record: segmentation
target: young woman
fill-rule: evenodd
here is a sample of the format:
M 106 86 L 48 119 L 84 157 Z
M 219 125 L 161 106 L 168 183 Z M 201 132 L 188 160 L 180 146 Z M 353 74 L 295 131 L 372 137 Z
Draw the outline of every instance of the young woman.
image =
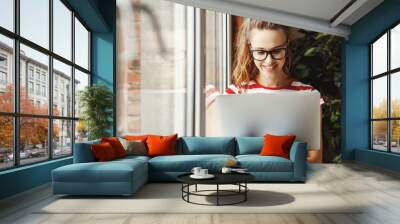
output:
M 285 26 L 275 24 L 264 21 L 250 19 L 246 19 L 242 25 L 238 35 L 238 44 L 234 61 L 234 67 L 232 77 L 234 82 L 226 90 L 226 94 L 240 94 L 263 93 L 278 91 L 317 91 L 312 86 L 304 84 L 298 81 L 290 74 L 291 62 L 291 29 Z M 322 162 L 322 146 L 321 149 L 313 150 L 309 151 L 308 161 L 313 162 Z M 208 91 L 207 103 L 211 105 L 217 94 L 209 86 Z M 321 97 L 321 104 L 324 102 Z
M 277 91 L 316 91 L 312 86 L 304 84 L 296 80 L 290 73 L 292 52 L 290 47 L 292 37 L 290 28 L 284 26 L 262 21 L 250 19 L 246 19 L 242 25 L 239 35 L 238 44 L 235 59 L 233 74 L 233 84 L 226 90 L 226 94 L 255 93 Z

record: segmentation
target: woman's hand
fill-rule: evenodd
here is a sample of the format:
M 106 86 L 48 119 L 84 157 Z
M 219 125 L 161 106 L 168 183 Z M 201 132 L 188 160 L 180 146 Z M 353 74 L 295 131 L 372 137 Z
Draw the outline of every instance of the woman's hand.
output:
M 220 93 L 218 89 L 213 85 L 212 84 L 208 84 L 205 88 L 206 100 L 206 109 L 207 109 L 212 105 L 216 98 L 216 96 L 220 95 Z

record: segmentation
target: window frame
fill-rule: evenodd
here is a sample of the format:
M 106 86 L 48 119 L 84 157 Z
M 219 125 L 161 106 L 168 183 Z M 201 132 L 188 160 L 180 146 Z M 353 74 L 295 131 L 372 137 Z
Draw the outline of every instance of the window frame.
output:
M 71 59 L 67 59 L 53 51 L 53 35 L 54 30 L 53 27 L 54 22 L 53 13 L 53 0 L 48 0 L 49 4 L 49 45 L 48 49 L 27 39 L 20 35 L 20 0 L 14 0 L 13 3 L 14 16 L 13 21 L 14 30 L 12 31 L 0 26 L 0 35 L 12 39 L 14 45 L 12 54 L 13 62 L 11 71 L 14 81 L 14 87 L 13 112 L 4 112 L 0 111 L 0 116 L 5 117 L 11 117 L 13 121 L 13 166 L 0 168 L 0 172 L 17 168 L 73 156 L 75 139 L 75 124 L 80 118 L 75 116 L 75 110 L 72 106 L 70 116 L 59 116 L 53 115 L 53 59 L 72 67 L 71 68 L 71 90 L 72 94 L 71 105 L 75 104 L 75 90 L 74 86 L 75 78 L 75 68 L 89 76 L 89 81 L 88 86 L 92 86 L 91 51 L 91 42 L 92 32 L 84 21 L 72 8 L 65 0 L 59 0 L 71 13 L 70 24 L 71 22 Z M 48 111 L 46 115 L 21 113 L 20 108 L 20 89 L 21 85 L 20 74 L 21 66 L 20 47 L 21 44 L 48 56 L 48 75 L 45 86 L 45 94 L 48 99 Z M 47 119 L 48 124 L 47 149 L 48 155 L 41 160 L 36 162 L 21 164 L 20 153 L 20 118 L 42 118 Z M 71 154 L 59 156 L 54 156 L 53 137 L 53 123 L 58 120 L 71 121 Z M 75 18 L 81 23 L 88 32 L 88 70 L 75 63 Z M 36 80 L 36 74 L 37 70 L 33 67 L 33 80 L 30 76 L 30 70 L 31 66 L 27 62 L 26 75 L 26 82 L 32 81 L 34 86 L 34 92 L 36 91 L 35 84 L 40 82 L 40 93 L 38 96 L 43 97 L 41 90 L 42 86 L 41 71 L 39 74 L 39 80 Z M 27 91 L 30 90 L 27 83 Z
M 392 121 L 400 121 L 400 117 L 392 117 L 391 98 L 391 82 L 392 76 L 399 72 L 400 72 L 400 67 L 391 69 L 391 30 L 397 26 L 400 26 L 400 21 L 397 21 L 380 34 L 368 44 L 369 50 L 369 113 L 369 149 L 375 151 L 383 152 L 398 155 L 400 152 L 392 152 L 392 129 L 391 125 Z M 386 109 L 387 111 L 386 118 L 373 118 L 373 81 L 377 79 L 382 77 L 386 77 L 387 96 L 387 102 Z M 373 44 L 386 34 L 387 36 L 387 65 L 385 72 L 374 75 L 373 72 Z M 386 151 L 374 148 L 374 143 L 373 122 L 375 121 L 386 121 L 387 130 L 386 131 L 387 138 L 386 139 Z

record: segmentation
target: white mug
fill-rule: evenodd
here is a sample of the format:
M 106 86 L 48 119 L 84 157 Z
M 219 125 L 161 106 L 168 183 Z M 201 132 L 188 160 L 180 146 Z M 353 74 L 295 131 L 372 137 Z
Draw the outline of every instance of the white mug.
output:
M 208 169 L 201 169 L 200 172 L 200 176 L 207 176 L 208 174 Z
M 191 172 L 195 175 L 199 176 L 200 174 L 201 176 L 200 172 L 202 169 L 202 167 L 196 167 L 192 168 Z
M 222 168 L 221 172 L 224 173 L 229 173 L 233 170 L 231 168 L 227 167 L 222 167 Z

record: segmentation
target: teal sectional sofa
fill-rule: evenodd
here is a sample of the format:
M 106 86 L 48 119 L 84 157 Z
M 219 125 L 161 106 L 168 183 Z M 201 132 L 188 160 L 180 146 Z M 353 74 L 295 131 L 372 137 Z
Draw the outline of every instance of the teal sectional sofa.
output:
M 176 177 L 181 174 L 190 172 L 193 167 L 199 166 L 208 169 L 212 172 L 217 172 L 230 160 L 236 160 L 241 167 L 246 169 L 256 177 L 256 181 L 265 182 L 304 182 L 306 178 L 306 143 L 295 141 L 291 148 L 290 159 L 272 156 L 258 156 L 263 145 L 263 137 L 183 137 L 178 139 L 176 146 L 177 155 L 151 157 L 143 156 L 128 156 L 121 159 L 105 162 L 96 162 L 89 145 L 99 142 L 95 141 L 75 144 L 74 163 L 52 170 L 52 185 L 54 194 L 81 195 L 132 195 L 143 185 L 149 181 L 155 182 L 168 181 L 176 181 Z

